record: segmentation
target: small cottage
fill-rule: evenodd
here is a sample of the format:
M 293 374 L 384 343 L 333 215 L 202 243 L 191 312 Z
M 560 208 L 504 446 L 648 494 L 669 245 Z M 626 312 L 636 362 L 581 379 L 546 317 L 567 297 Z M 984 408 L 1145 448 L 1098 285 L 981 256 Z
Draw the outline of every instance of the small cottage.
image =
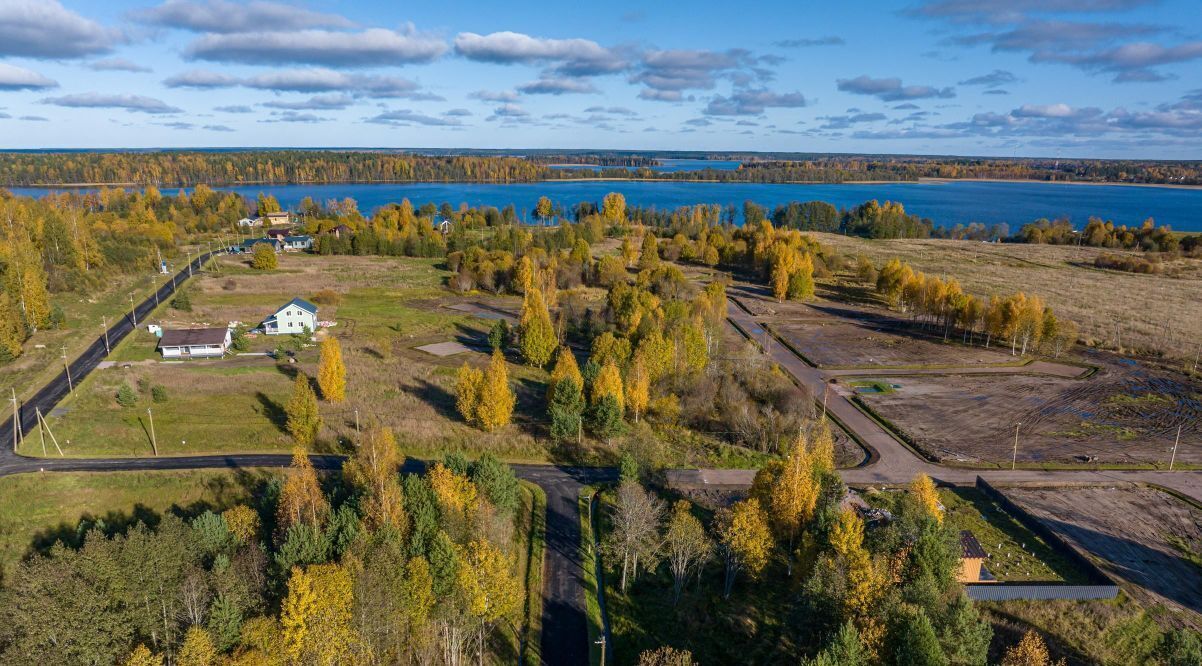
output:
M 262 327 L 265 334 L 270 335 L 282 335 L 311 333 L 317 329 L 317 306 L 302 299 L 294 298 L 269 318 L 263 322 Z
M 313 238 L 308 235 L 298 235 L 294 236 L 285 236 L 282 240 L 285 250 L 310 250 L 313 246 Z
M 957 578 L 960 583 L 971 583 L 992 582 L 992 577 L 987 574 L 983 576 L 981 572 L 985 571 L 983 565 L 984 561 L 988 556 L 973 533 L 968 530 L 960 530 L 961 556 L 961 568 Z
M 292 224 L 292 218 L 291 214 L 285 211 L 267 213 L 263 218 L 269 226 L 286 226 Z
M 262 220 L 259 218 L 243 218 L 238 221 L 238 224 L 240 227 L 249 228 L 257 227 L 262 225 Z
M 272 238 L 256 238 L 243 241 L 237 248 L 237 252 L 242 253 L 253 253 L 256 245 L 261 244 L 269 244 L 276 253 L 283 251 L 283 243 L 281 240 Z
M 203 329 L 190 329 L 162 330 L 158 348 L 163 358 L 179 359 L 184 358 L 205 358 L 222 357 L 228 349 L 231 343 L 231 334 L 229 328 L 205 328 Z

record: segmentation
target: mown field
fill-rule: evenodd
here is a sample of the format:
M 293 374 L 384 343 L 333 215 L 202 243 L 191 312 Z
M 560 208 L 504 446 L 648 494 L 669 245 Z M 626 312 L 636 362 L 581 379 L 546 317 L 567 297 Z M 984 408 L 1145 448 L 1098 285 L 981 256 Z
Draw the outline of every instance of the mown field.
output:
M 120 529 L 139 520 L 152 524 L 163 512 L 174 511 L 186 516 L 197 515 L 207 509 L 219 511 L 250 499 L 253 489 L 274 472 L 254 469 L 235 470 L 202 470 L 147 472 L 64 473 L 29 473 L 0 478 L 0 570 L 6 577 L 14 564 L 29 553 L 47 549 L 60 539 L 74 545 L 82 535 L 78 528 L 82 521 L 88 525 L 101 523 L 109 529 Z
M 1202 261 L 1185 260 L 1185 269 L 1174 274 L 1148 275 L 1093 268 L 1094 257 L 1114 250 L 1085 247 L 989 243 L 932 239 L 873 240 L 816 232 L 812 236 L 849 256 L 865 254 L 879 266 L 893 256 L 910 263 L 917 272 L 958 278 L 966 291 L 980 295 L 1011 293 L 1017 290 L 1040 295 L 1057 314 L 1079 322 L 1082 339 L 1089 343 L 1126 351 L 1157 350 L 1180 363 L 1191 362 L 1202 345 L 1202 317 L 1188 315 L 1196 312 L 1202 297 Z

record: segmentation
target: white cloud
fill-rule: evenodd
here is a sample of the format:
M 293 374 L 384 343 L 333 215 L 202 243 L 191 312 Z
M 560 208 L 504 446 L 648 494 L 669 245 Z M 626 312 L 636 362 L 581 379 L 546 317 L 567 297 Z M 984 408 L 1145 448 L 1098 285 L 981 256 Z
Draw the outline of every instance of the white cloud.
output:
M 268 27 L 274 30 L 294 30 L 310 28 L 348 28 L 355 24 L 340 15 L 319 13 L 292 5 L 273 2 L 256 1 L 250 2 L 231 2 L 224 0 L 209 0 L 205 2 L 194 2 L 187 0 L 169 0 L 160 6 L 131 12 L 130 17 L 142 23 L 198 32 L 226 33 L 253 32 Z
M 0 90 L 32 90 L 53 88 L 58 86 L 57 82 L 31 70 L 0 62 Z
M 430 62 L 445 53 L 447 46 L 440 38 L 416 32 L 411 26 L 401 32 L 374 27 L 358 32 L 341 32 L 325 30 L 304 30 L 285 32 L 256 32 L 206 35 L 191 43 L 184 51 L 186 58 L 231 63 L 260 64 L 307 64 L 334 67 L 358 67 L 383 66 Z
M 89 92 L 42 99 L 42 103 L 71 108 L 118 108 L 133 112 L 139 112 L 151 114 L 162 114 L 181 113 L 181 109 L 171 106 L 160 100 L 154 98 L 136 95 L 122 94 L 110 94 L 94 92 Z
M 115 43 L 125 40 L 120 31 L 108 28 L 67 9 L 57 0 L 3 0 L 0 4 L 0 56 L 19 56 L 48 59 L 81 57 L 109 52 Z

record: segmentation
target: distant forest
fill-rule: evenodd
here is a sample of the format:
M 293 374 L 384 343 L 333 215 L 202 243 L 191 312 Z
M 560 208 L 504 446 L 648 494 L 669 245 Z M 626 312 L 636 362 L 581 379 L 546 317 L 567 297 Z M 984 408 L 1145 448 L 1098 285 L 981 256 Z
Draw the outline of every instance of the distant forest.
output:
M 16 152 L 0 154 L 0 185 L 17 186 L 83 184 L 153 185 L 163 187 L 209 185 L 376 182 L 531 182 L 566 179 L 636 179 L 774 183 L 797 182 L 833 183 L 875 181 L 913 181 L 921 178 L 980 179 L 1202 185 L 1202 162 L 1184 162 L 888 156 L 785 154 L 761 155 L 727 154 L 694 154 L 690 156 L 743 160 L 738 169 L 661 172 L 651 170 L 664 155 L 653 154 L 532 151 L 526 156 L 486 155 L 432 155 L 362 150 L 249 150 L 245 151 Z M 549 168 L 549 164 L 591 164 L 603 168 Z

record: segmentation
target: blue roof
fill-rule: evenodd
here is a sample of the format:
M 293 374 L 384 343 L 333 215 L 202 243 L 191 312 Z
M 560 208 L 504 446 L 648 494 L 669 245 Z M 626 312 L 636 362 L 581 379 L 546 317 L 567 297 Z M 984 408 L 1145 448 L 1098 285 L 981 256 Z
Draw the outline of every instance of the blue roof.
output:
M 308 235 L 299 235 L 297 236 L 287 236 L 283 239 L 286 242 L 311 241 L 311 237 Z
M 295 298 L 278 310 L 282 310 L 290 306 L 295 305 L 315 315 L 316 315 L 318 310 L 317 306 L 305 300 L 299 298 Z

